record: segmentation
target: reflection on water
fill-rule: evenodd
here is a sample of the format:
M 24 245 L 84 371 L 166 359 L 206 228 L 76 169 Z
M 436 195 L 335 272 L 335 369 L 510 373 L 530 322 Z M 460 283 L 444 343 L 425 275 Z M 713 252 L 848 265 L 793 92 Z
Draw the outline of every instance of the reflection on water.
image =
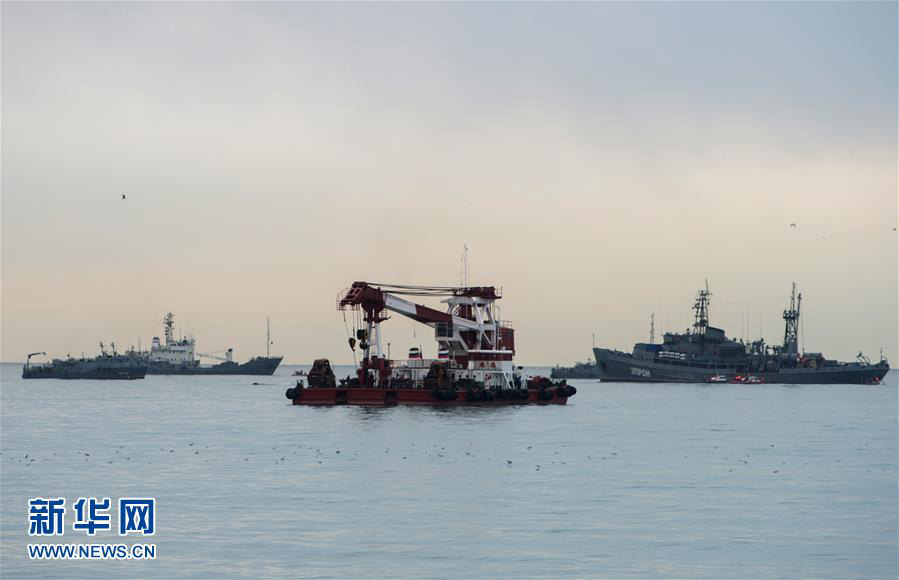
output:
M 896 577 L 896 386 L 669 385 L 611 384 L 572 380 L 579 392 L 566 406 L 446 407 L 296 407 L 287 403 L 283 391 L 296 382 L 290 366 L 252 386 L 253 377 L 155 377 L 133 382 L 20 381 L 18 365 L 3 365 L 0 395 L 0 476 L 0 545 L 4 577 L 195 577 L 399 576 L 488 577 L 503 576 L 710 577 Z M 157 496 L 156 562 L 29 562 L 25 554 L 27 497 Z M 83 541 L 69 531 L 63 541 Z

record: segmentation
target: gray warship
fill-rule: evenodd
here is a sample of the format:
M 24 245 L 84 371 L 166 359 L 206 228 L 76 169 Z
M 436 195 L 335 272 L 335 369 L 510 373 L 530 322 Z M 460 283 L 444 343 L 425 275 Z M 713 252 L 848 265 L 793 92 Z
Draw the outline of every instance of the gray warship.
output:
M 555 366 L 551 368 L 550 378 L 555 379 L 595 379 L 600 378 L 599 368 L 596 363 L 589 361 L 578 362 L 572 367 Z
M 270 327 L 267 325 L 266 357 L 255 357 L 244 363 L 238 363 L 233 360 L 233 349 L 224 350 L 224 355 L 199 353 L 195 352 L 195 339 L 191 336 L 174 338 L 174 315 L 170 311 L 164 318 L 164 344 L 155 336 L 148 351 L 139 352 L 137 356 L 142 360 L 147 368 L 147 374 L 164 375 L 273 375 L 284 357 L 270 355 L 271 338 Z M 208 366 L 202 365 L 197 357 L 210 358 L 221 362 Z
M 694 306 L 695 318 L 693 326 L 684 333 L 665 333 L 661 345 L 653 342 L 634 344 L 632 354 L 605 348 L 593 348 L 601 381 L 606 382 L 663 382 L 667 383 L 728 382 L 803 384 L 878 384 L 891 368 L 886 358 L 881 355 L 879 362 L 873 363 L 860 352 L 855 362 L 841 362 L 825 358 L 821 353 L 806 353 L 799 350 L 799 323 L 802 294 L 797 294 L 794 282 L 789 306 L 783 313 L 785 327 L 783 344 L 770 346 L 761 339 L 747 343 L 727 338 L 724 330 L 709 325 L 709 294 L 708 285 L 698 292 Z
M 79 358 L 53 359 L 50 363 L 38 364 L 31 364 L 32 357 L 39 355 L 47 355 L 43 352 L 29 353 L 22 374 L 22 379 L 79 379 L 124 380 L 143 379 L 147 372 L 147 365 L 135 356 L 135 352 L 117 353 L 114 344 L 112 353 L 107 353 L 102 343 L 100 343 L 101 354 L 93 358 L 87 358 L 83 356 Z

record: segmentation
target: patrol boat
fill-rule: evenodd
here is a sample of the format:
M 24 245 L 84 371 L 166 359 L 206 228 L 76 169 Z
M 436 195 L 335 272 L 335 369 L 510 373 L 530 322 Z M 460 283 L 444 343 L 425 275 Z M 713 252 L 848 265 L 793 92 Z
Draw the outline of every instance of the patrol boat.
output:
M 806 353 L 799 350 L 799 322 L 802 294 L 797 294 L 794 282 L 789 306 L 783 313 L 785 328 L 783 344 L 770 346 L 760 339 L 749 344 L 727 338 L 724 330 L 709 325 L 709 293 L 708 286 L 698 292 L 694 305 L 695 319 L 692 329 L 683 334 L 665 333 L 661 344 L 651 343 L 636 343 L 631 354 L 605 348 L 593 348 L 601 380 L 608 382 L 726 382 L 757 383 L 816 384 L 879 384 L 889 370 L 889 362 L 881 355 L 879 362 L 873 363 L 860 352 L 855 362 L 840 362 L 826 358 L 820 353 Z M 748 376 L 754 377 L 751 381 L 744 379 Z
M 435 287 L 392 285 L 357 281 L 337 296 L 337 310 L 352 312 L 354 332 L 347 337 L 355 360 L 357 343 L 361 351 L 362 360 L 353 376 L 337 379 L 327 358 L 316 360 L 307 377 L 307 386 L 298 380 L 297 386 L 285 392 L 294 405 L 488 405 L 563 404 L 577 392 L 574 387 L 542 377 L 526 378 L 513 361 L 515 350 L 513 326 L 496 318 L 495 301 L 502 297 L 495 287 Z M 433 328 L 439 356 L 432 360 L 422 358 L 420 347 L 413 347 L 406 361 L 394 361 L 384 355 L 380 324 L 388 319 L 387 311 L 407 317 Z M 442 297 L 445 311 L 407 301 L 399 295 Z
M 80 379 L 123 380 L 144 379 L 147 369 L 146 365 L 130 351 L 122 354 L 117 353 L 113 343 L 111 354 L 106 351 L 104 345 L 100 343 L 101 354 L 97 357 L 91 358 L 74 358 L 70 356 L 65 359 L 53 359 L 51 363 L 37 364 L 31 364 L 31 358 L 40 355 L 47 356 L 44 352 L 29 353 L 22 373 L 22 379 Z
M 243 364 L 233 361 L 233 349 L 229 348 L 224 352 L 224 356 L 216 354 L 207 354 L 195 352 L 195 339 L 191 336 L 174 338 L 174 316 L 170 311 L 164 318 L 164 330 L 165 344 L 161 343 L 159 337 L 153 337 L 150 350 L 138 354 L 145 362 L 148 374 L 163 375 L 194 375 L 201 374 L 224 375 L 272 375 L 284 357 L 270 355 L 271 337 L 270 326 L 267 321 L 266 357 L 255 357 Z M 198 357 L 214 359 L 222 362 L 209 366 L 202 366 Z

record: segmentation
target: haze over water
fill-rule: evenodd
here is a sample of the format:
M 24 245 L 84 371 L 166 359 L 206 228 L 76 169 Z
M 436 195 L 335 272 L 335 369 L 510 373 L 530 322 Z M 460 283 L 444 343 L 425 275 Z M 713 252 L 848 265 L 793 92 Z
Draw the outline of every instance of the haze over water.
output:
M 164 577 L 413 577 L 582 576 L 627 577 L 896 577 L 897 392 L 894 375 L 882 386 L 844 386 L 600 384 L 592 381 L 572 381 L 580 390 L 567 406 L 444 409 L 434 408 L 293 407 L 283 396 L 294 367 L 282 367 L 274 377 L 152 377 L 134 382 L 20 380 L 20 365 L 2 364 L 2 519 L 0 523 L 3 578 Z M 157 496 L 157 560 L 146 562 L 29 562 L 26 558 L 28 497 Z M 59 541 L 82 541 L 71 529 Z
M 713 2 L 423 3 L 205 2 L 2 3 L 2 166 L 2 361 L 23 361 L 28 352 L 95 353 L 99 340 L 125 347 L 159 334 L 164 313 L 175 312 L 178 330 L 194 330 L 202 353 L 232 347 L 239 361 L 264 351 L 265 317 L 271 316 L 277 349 L 290 362 L 351 361 L 333 297 L 355 280 L 441 286 L 459 283 L 459 253 L 469 244 L 471 283 L 504 287 L 503 315 L 516 323 L 518 357 L 530 364 L 569 363 L 588 355 L 593 332 L 599 345 L 626 349 L 647 338 L 653 311 L 658 331 L 681 331 L 692 322 L 692 298 L 708 277 L 713 295 L 711 323 L 739 336 L 746 314 L 752 339 L 762 335 L 773 345 L 783 335 L 780 317 L 794 280 L 803 293 L 803 345 L 832 358 L 851 361 L 859 350 L 897 360 L 897 4 L 893 2 Z M 383 333 L 400 350 L 409 348 L 413 325 L 393 319 Z

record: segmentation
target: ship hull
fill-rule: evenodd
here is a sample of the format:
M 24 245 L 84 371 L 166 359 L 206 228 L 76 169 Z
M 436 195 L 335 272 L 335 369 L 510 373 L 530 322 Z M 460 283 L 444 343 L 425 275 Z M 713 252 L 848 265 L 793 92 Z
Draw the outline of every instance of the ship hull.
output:
M 464 391 L 459 391 L 455 400 L 442 400 L 434 396 L 430 390 L 413 388 L 403 389 L 369 387 L 317 388 L 300 388 L 295 390 L 291 401 L 295 405 L 328 406 L 345 405 L 380 406 L 407 405 L 468 406 L 486 406 L 566 404 L 568 398 L 553 392 L 551 397 L 547 399 L 541 398 L 538 389 L 529 389 L 527 399 L 515 399 L 495 398 L 489 401 L 484 400 L 474 401 L 468 400 Z
M 120 369 L 97 369 L 81 371 L 73 370 L 61 370 L 49 368 L 28 368 L 30 369 L 23 369 L 22 379 L 57 379 L 72 380 L 81 379 L 104 380 L 130 380 L 143 379 L 146 374 L 146 368 Z
M 734 376 L 738 374 L 747 374 L 745 370 L 729 368 L 723 366 L 690 366 L 682 361 L 667 363 L 660 363 L 636 358 L 631 354 L 595 347 L 594 352 L 599 370 L 600 380 L 604 382 L 652 382 L 675 383 L 707 383 L 714 375 Z M 869 364 L 870 365 L 854 364 L 808 368 L 785 369 L 769 372 L 752 372 L 751 374 L 766 383 L 785 384 L 878 384 L 890 369 L 887 363 Z
M 598 369 L 594 364 L 586 368 L 582 367 L 552 367 L 550 377 L 552 379 L 596 379 L 601 377 Z
M 156 375 L 244 375 L 267 376 L 273 375 L 284 357 L 258 357 L 245 363 L 227 362 L 207 367 L 196 364 L 175 364 L 151 361 L 147 370 L 147 374 Z

